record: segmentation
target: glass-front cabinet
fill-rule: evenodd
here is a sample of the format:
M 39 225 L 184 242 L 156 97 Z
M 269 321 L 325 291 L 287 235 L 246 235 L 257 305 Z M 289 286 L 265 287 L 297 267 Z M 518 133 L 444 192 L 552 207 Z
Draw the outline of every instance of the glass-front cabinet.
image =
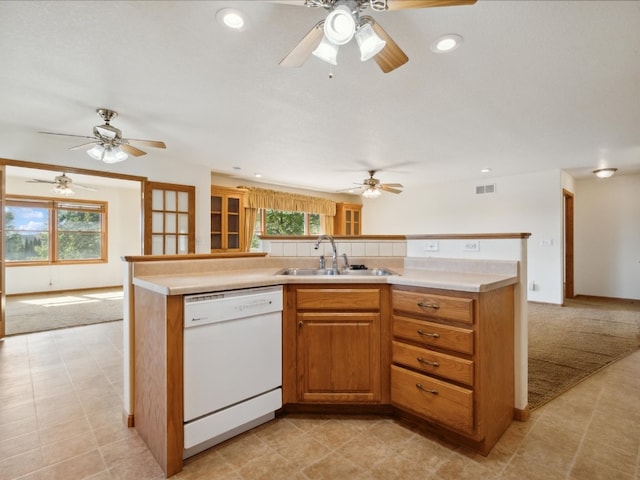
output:
M 336 214 L 334 224 L 334 234 L 339 235 L 356 236 L 362 234 L 361 225 L 361 215 L 362 205 L 358 204 L 344 203 L 336 203 Z
M 237 189 L 225 187 L 211 186 L 211 229 L 210 233 L 211 247 L 211 252 L 236 252 L 243 251 L 243 238 L 242 234 L 244 221 L 244 192 Z

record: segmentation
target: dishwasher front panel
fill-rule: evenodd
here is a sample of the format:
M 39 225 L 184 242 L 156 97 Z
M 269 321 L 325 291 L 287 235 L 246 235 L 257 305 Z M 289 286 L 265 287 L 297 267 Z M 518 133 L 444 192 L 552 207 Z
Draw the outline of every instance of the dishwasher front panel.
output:
M 186 422 L 217 411 L 280 387 L 282 382 L 282 313 L 279 311 L 266 314 L 212 323 L 184 329 L 184 421 Z

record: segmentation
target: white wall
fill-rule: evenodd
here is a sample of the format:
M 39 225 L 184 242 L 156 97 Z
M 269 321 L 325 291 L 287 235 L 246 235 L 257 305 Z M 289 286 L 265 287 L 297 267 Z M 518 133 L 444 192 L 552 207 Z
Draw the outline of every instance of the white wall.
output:
M 575 232 L 574 250 L 575 254 L 575 293 L 578 294 L 633 299 L 640 299 L 640 175 L 617 175 L 608 179 L 597 179 L 593 178 L 577 180 L 574 204 Z
M 530 232 L 531 236 L 528 243 L 528 284 L 535 283 L 535 290 L 528 289 L 528 300 L 559 304 L 563 301 L 563 237 L 562 178 L 560 169 L 523 175 L 427 186 L 419 190 L 406 189 L 401 195 L 387 195 L 381 198 L 363 201 L 363 234 L 510 233 Z M 492 194 L 475 194 L 475 185 L 496 184 L 496 192 Z M 467 258 L 487 258 L 481 241 L 479 252 L 466 252 Z M 412 245 L 410 255 L 435 256 Z
M 26 267 L 6 267 L 5 272 L 7 294 L 12 294 L 53 291 L 81 288 L 95 288 L 122 285 L 123 278 L 121 256 L 141 253 L 141 198 L 139 182 L 121 182 L 125 188 L 112 188 L 98 185 L 96 192 L 76 189 L 76 195 L 71 198 L 108 201 L 108 262 L 103 264 L 34 266 Z M 41 196 L 51 196 L 52 185 L 27 183 L 24 178 L 8 177 L 5 182 L 7 195 L 15 194 Z M 41 177 L 52 176 L 51 172 L 45 172 Z

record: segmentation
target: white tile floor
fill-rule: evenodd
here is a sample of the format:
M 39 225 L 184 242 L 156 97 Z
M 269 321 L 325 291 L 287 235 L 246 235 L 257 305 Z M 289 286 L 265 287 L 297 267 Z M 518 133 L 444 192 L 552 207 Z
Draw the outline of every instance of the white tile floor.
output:
M 286 416 L 238 437 L 187 461 L 183 472 L 173 478 L 196 479 L 289 479 L 312 480 L 370 479 L 455 480 L 473 479 L 600 480 L 640 480 L 640 351 L 636 351 L 534 412 L 527 423 L 514 422 L 488 457 L 448 445 L 413 431 L 390 419 L 367 417 Z M 122 321 L 11 337 L 0 342 L 0 479 L 163 479 L 162 472 L 135 431 L 124 426 L 122 416 Z

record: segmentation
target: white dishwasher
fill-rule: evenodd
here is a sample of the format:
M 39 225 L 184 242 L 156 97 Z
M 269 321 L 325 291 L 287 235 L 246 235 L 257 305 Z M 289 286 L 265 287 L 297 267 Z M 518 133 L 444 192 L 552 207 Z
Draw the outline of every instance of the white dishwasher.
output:
M 282 316 L 283 294 L 281 285 L 184 296 L 184 459 L 225 440 L 274 418 L 274 412 L 282 406 Z

